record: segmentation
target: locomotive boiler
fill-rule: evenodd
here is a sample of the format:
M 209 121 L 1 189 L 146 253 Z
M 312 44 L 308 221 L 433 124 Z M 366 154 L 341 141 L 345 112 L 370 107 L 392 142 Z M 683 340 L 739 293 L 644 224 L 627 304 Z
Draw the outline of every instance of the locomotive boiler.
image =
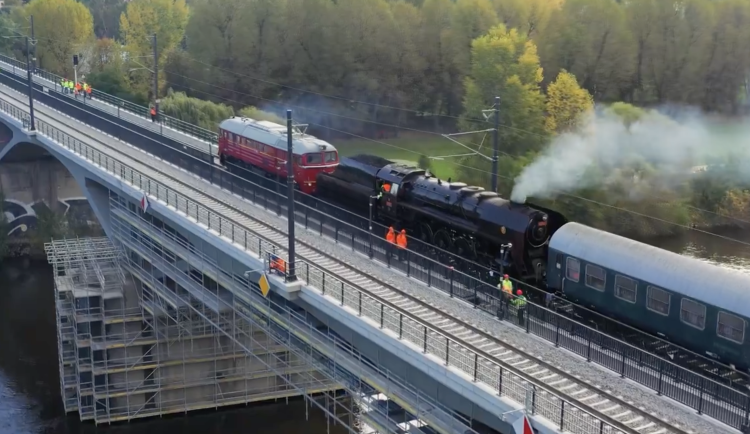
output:
M 369 155 L 359 155 L 351 158 L 342 158 L 335 172 L 318 176 L 318 194 L 362 212 L 368 208 L 371 198 L 379 192 L 384 194 L 374 202 L 375 218 L 385 224 L 392 224 L 406 229 L 409 235 L 470 260 L 511 273 L 526 281 L 543 281 L 546 271 L 546 260 L 549 236 L 566 222 L 563 216 L 551 210 L 510 201 L 500 197 L 497 193 L 463 183 L 440 179 L 419 168 Z

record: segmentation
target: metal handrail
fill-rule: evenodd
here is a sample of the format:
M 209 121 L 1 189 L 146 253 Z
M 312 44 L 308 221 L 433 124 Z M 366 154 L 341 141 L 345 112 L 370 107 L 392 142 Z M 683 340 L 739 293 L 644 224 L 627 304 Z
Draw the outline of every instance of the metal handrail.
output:
M 330 294 L 340 294 L 341 305 L 347 305 L 346 300 L 370 300 L 380 305 L 379 311 L 373 312 L 361 309 L 362 314 L 378 320 L 382 327 L 415 344 L 423 353 L 438 356 L 447 365 L 458 369 L 502 396 L 507 394 L 517 401 L 523 402 L 526 396 L 514 396 L 513 389 L 524 390 L 530 384 L 534 387 L 535 407 L 532 411 L 544 414 L 552 421 L 557 421 L 568 430 L 573 423 L 566 419 L 565 412 L 573 408 L 577 418 L 584 412 L 591 419 L 599 421 L 596 425 L 602 428 L 608 427 L 616 432 L 628 432 L 580 407 L 529 375 L 493 357 L 457 342 L 413 315 L 385 300 L 342 282 L 338 277 L 330 274 L 314 265 L 301 260 L 299 264 L 325 277 L 319 289 Z M 37 121 L 37 133 L 45 136 L 59 145 L 71 151 L 160 201 L 213 230 L 261 258 L 266 258 L 279 251 L 280 247 L 266 241 L 235 222 L 199 204 L 153 179 L 122 163 L 43 121 Z M 27 119 L 29 114 L 5 101 L 0 101 L 0 110 L 19 120 Z M 352 307 L 361 306 L 355 302 Z

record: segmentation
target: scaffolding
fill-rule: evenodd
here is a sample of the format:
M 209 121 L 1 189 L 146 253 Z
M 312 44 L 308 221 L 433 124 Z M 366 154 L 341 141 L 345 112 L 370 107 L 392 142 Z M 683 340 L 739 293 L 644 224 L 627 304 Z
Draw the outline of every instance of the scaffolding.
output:
M 305 397 L 307 401 L 326 412 L 328 421 L 344 426 L 350 432 L 392 432 L 405 432 L 428 425 L 439 433 L 475 433 L 469 427 L 471 423 L 393 374 L 366 360 L 353 348 L 292 305 L 280 300 L 276 302 L 262 296 L 259 289 L 245 278 L 244 269 L 232 270 L 232 266 L 221 268 L 217 257 L 210 257 L 204 253 L 204 246 L 194 244 L 155 216 L 143 213 L 126 200 L 110 195 L 113 235 L 125 252 L 128 259 L 126 267 L 143 286 L 143 309 L 162 309 L 171 323 L 179 323 L 180 318 L 199 317 L 231 342 L 233 346 L 251 354 L 281 381 L 277 384 Z M 285 370 L 296 367 L 301 370 L 297 375 L 288 375 Z M 282 355 L 270 349 L 280 346 L 289 350 Z M 339 388 L 347 393 L 342 396 L 331 391 Z
M 66 412 L 78 411 L 81 420 L 92 420 L 98 424 L 260 401 L 292 397 L 299 394 L 278 378 L 279 373 L 298 380 L 314 393 L 335 390 L 335 384 L 319 381 L 309 366 L 302 363 L 282 345 L 269 343 L 265 333 L 248 325 L 238 331 L 255 353 L 250 356 L 236 341 L 216 331 L 215 324 L 227 326 L 229 319 L 221 311 L 210 317 L 201 317 L 181 301 L 154 291 L 154 286 L 160 287 L 165 280 L 156 270 L 136 267 L 134 271 L 142 277 L 147 271 L 149 278 L 140 280 L 121 266 L 129 262 L 122 249 L 105 238 L 56 240 L 45 245 L 47 256 L 54 269 L 61 391 Z M 285 360 L 284 366 L 274 370 L 267 367 L 275 359 Z

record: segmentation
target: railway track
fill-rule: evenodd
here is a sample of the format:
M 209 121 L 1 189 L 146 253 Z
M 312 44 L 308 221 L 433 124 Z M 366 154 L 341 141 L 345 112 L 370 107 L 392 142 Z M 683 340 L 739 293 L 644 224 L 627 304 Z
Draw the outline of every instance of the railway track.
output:
M 615 432 L 646 434 L 686 434 L 690 432 L 669 424 L 653 414 L 606 391 L 594 387 L 525 352 L 508 346 L 498 339 L 462 320 L 448 316 L 421 300 L 375 278 L 363 274 L 345 260 L 326 253 L 297 239 L 297 253 L 302 260 L 337 277 L 341 281 L 387 302 L 413 318 L 440 333 L 514 372 L 530 383 L 548 390 L 615 428 Z M 148 156 L 144 151 L 119 141 L 75 120 L 68 126 L 46 114 L 54 111 L 44 105 L 37 109 L 37 119 L 73 137 L 85 136 L 90 147 L 108 155 L 116 155 L 119 162 L 203 207 L 202 211 L 196 207 L 196 213 L 201 213 L 206 221 L 212 218 L 207 210 L 212 211 L 256 234 L 258 239 L 277 246 L 279 254 L 284 255 L 287 242 L 286 231 L 278 228 L 278 220 L 257 218 L 241 209 L 256 205 L 213 185 L 182 169 Z M 2 88 L 1 93 L 19 109 L 28 110 L 20 93 Z
M 619 327 L 617 323 L 592 312 L 587 309 L 560 297 L 552 307 L 559 313 L 574 321 L 590 324 L 596 329 L 602 331 L 613 337 L 650 353 L 671 361 L 675 364 L 729 386 L 746 394 L 750 388 L 750 376 L 721 363 L 673 344 L 663 339 L 640 331 L 626 325 Z M 487 278 L 489 270 L 470 261 L 456 258 L 455 270 L 464 272 L 471 276 L 484 276 L 485 278 L 475 277 L 483 281 Z M 435 275 L 445 290 L 445 286 L 454 286 L 458 296 L 465 299 L 472 291 L 460 282 L 451 281 L 445 276 Z M 429 244 L 417 243 L 416 252 L 436 260 L 445 256 L 453 256 L 448 252 L 441 252 Z M 193 136 L 185 135 L 191 146 L 197 149 L 202 149 L 207 145 L 213 155 L 216 151 L 215 146 Z M 94 108 L 113 114 L 120 113 L 120 108 L 96 100 Z M 338 214 L 337 217 L 366 231 L 366 218 L 350 211 L 347 213 L 359 217 L 360 221 L 354 222 Z M 252 181 L 272 190 L 276 185 L 269 186 L 269 182 L 275 184 L 274 179 L 266 179 L 267 183 L 257 178 Z M 155 130 L 160 130 L 151 122 L 146 121 L 138 124 L 139 127 Z M 168 136 L 176 140 L 181 140 L 180 131 L 170 129 Z M 42 76 L 35 75 L 34 80 L 40 83 L 54 84 Z M 415 265 L 412 267 L 425 275 L 430 271 L 427 267 Z M 6 70 L 25 76 L 25 70 L 18 68 Z M 483 307 L 481 300 L 467 300 Z M 134 118 L 127 120 L 141 119 L 134 114 L 129 115 Z M 440 263 L 454 263 L 440 259 Z M 581 316 L 581 311 L 586 316 Z

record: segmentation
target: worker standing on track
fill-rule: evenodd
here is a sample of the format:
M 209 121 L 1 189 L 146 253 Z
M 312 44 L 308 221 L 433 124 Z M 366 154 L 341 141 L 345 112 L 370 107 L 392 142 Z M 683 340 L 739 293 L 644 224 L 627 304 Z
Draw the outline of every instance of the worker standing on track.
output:
M 516 307 L 517 311 L 517 316 L 519 325 L 523 326 L 525 317 L 527 301 L 521 290 L 518 290 L 516 298 L 513 299 L 512 304 Z
M 76 82 L 78 83 L 75 83 L 75 89 L 74 87 L 75 93 L 75 97 L 77 98 L 79 94 L 80 92 L 81 94 L 82 87 L 80 82 Z
M 399 260 L 404 260 L 406 255 L 407 241 L 406 232 L 403 228 L 396 238 L 396 242 L 399 250 Z
M 86 84 L 86 96 L 87 96 L 90 101 L 91 99 L 92 93 L 92 89 L 90 85 Z

